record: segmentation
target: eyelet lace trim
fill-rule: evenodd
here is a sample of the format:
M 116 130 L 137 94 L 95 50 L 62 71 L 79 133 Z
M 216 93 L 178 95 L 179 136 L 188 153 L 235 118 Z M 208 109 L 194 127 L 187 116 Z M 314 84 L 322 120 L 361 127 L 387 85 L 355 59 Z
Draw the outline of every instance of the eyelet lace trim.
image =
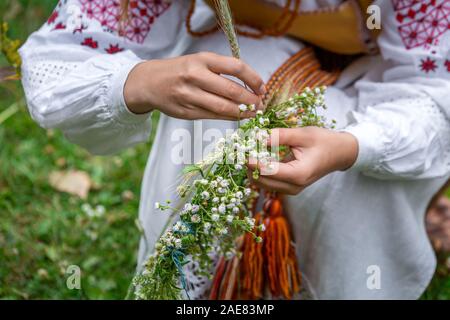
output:
M 63 76 L 77 68 L 78 63 L 70 62 L 66 62 L 54 60 L 46 60 L 30 59 L 24 67 L 22 71 L 23 71 L 22 80 L 25 88 L 31 88 L 32 90 L 36 90 L 40 88 L 45 84 L 49 82 L 57 81 L 63 78 Z

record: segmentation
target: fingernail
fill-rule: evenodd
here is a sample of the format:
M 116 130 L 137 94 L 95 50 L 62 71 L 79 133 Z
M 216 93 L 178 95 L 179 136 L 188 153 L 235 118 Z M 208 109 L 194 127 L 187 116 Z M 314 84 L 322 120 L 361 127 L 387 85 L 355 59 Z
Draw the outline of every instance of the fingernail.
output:
M 259 93 L 262 95 L 266 94 L 267 90 L 266 91 L 266 87 L 263 83 L 259 89 Z

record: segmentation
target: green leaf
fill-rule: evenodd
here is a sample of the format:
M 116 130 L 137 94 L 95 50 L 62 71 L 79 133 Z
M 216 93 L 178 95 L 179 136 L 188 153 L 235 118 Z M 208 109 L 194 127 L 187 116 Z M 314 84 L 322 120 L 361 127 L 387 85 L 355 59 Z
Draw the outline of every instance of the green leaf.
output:
M 190 165 L 187 165 L 183 170 L 183 174 L 186 174 L 194 172 L 198 172 L 203 175 L 203 171 L 202 170 L 198 165 L 194 164 Z
M 57 251 L 55 247 L 49 246 L 51 247 L 46 247 L 45 250 L 46 256 L 52 261 L 56 261 L 58 259 L 58 255 Z

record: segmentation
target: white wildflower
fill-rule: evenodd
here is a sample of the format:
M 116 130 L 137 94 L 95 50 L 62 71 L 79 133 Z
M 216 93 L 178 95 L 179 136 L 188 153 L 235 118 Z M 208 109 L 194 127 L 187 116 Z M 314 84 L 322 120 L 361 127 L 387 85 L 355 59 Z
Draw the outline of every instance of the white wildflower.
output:
M 246 216 L 245 221 L 249 226 L 249 227 L 253 228 L 255 223 L 255 219 L 253 218 L 247 217 Z
M 202 197 L 202 199 L 207 200 L 210 198 L 210 194 L 206 191 L 203 191 L 201 195 Z
M 258 152 L 255 150 L 251 150 L 253 151 L 250 151 L 249 156 L 252 158 L 256 158 L 254 159 L 258 158 Z
M 174 246 L 178 249 L 180 249 L 182 246 L 182 240 L 180 239 L 175 239 L 174 242 Z
M 229 185 L 229 181 L 226 179 L 225 179 L 221 181 L 220 184 L 222 187 L 228 187 Z
M 241 104 L 239 105 L 239 109 L 242 113 L 243 112 L 247 111 L 247 105 L 243 104 Z
M 104 215 L 105 211 L 106 211 L 104 206 L 102 205 L 97 205 L 95 209 L 96 213 L 96 216 L 99 217 Z

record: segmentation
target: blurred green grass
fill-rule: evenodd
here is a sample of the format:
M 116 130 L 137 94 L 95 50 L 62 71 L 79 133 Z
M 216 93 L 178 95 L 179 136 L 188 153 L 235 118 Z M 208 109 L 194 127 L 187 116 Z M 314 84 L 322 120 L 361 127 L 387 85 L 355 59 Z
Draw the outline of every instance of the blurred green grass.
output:
M 137 215 L 140 184 L 151 143 L 144 144 L 112 157 L 95 157 L 78 147 L 67 142 L 60 132 L 41 129 L 30 118 L 23 102 L 23 93 L 19 82 L 2 82 L 0 86 L 0 114 L 6 110 L 14 112 L 0 124 L 0 298 L 7 299 L 123 299 L 134 271 L 139 235 L 135 222 Z M 43 23 L 56 4 L 56 0 L 3 0 L 0 4 L 0 18 L 10 23 L 10 37 L 23 40 Z M 86 201 L 55 190 L 49 185 L 48 178 L 51 171 L 73 169 L 86 171 L 94 181 L 95 187 Z M 444 263 L 446 257 L 441 257 L 442 262 L 430 287 L 422 299 L 450 299 L 450 277 Z M 82 271 L 81 290 L 69 290 L 66 285 L 66 270 L 69 265 L 79 265 Z M 90 217 L 81 209 L 84 204 L 104 206 L 106 214 L 99 217 Z M 0 67 L 7 65 L 5 59 L 0 55 Z M 153 120 L 156 128 L 157 114 Z M 18 108 L 10 107 L 16 103 Z
M 2 82 L 0 86 L 0 114 L 8 109 L 14 112 L 0 126 L 0 299 L 121 299 L 125 296 L 135 268 L 139 236 L 139 231 L 135 224 L 137 213 L 141 178 L 152 142 L 139 146 L 112 157 L 95 157 L 64 139 L 61 133 L 40 128 L 29 116 L 23 101 L 23 92 L 19 82 Z M 0 16 L 10 24 L 10 37 L 23 40 L 44 22 L 56 4 L 55 0 L 36 0 L 14 1 L 9 0 L 0 2 Z M 86 200 L 55 191 L 48 183 L 50 171 L 74 169 L 86 171 L 93 180 L 95 187 Z M 78 265 L 82 270 L 81 283 L 82 290 L 69 290 L 66 285 L 66 268 L 70 265 Z M 90 217 L 80 208 L 87 203 L 94 207 L 99 205 L 107 209 L 102 217 Z M 4 57 L 0 55 L 0 67 L 7 65 Z M 12 105 L 19 101 L 17 112 Z

